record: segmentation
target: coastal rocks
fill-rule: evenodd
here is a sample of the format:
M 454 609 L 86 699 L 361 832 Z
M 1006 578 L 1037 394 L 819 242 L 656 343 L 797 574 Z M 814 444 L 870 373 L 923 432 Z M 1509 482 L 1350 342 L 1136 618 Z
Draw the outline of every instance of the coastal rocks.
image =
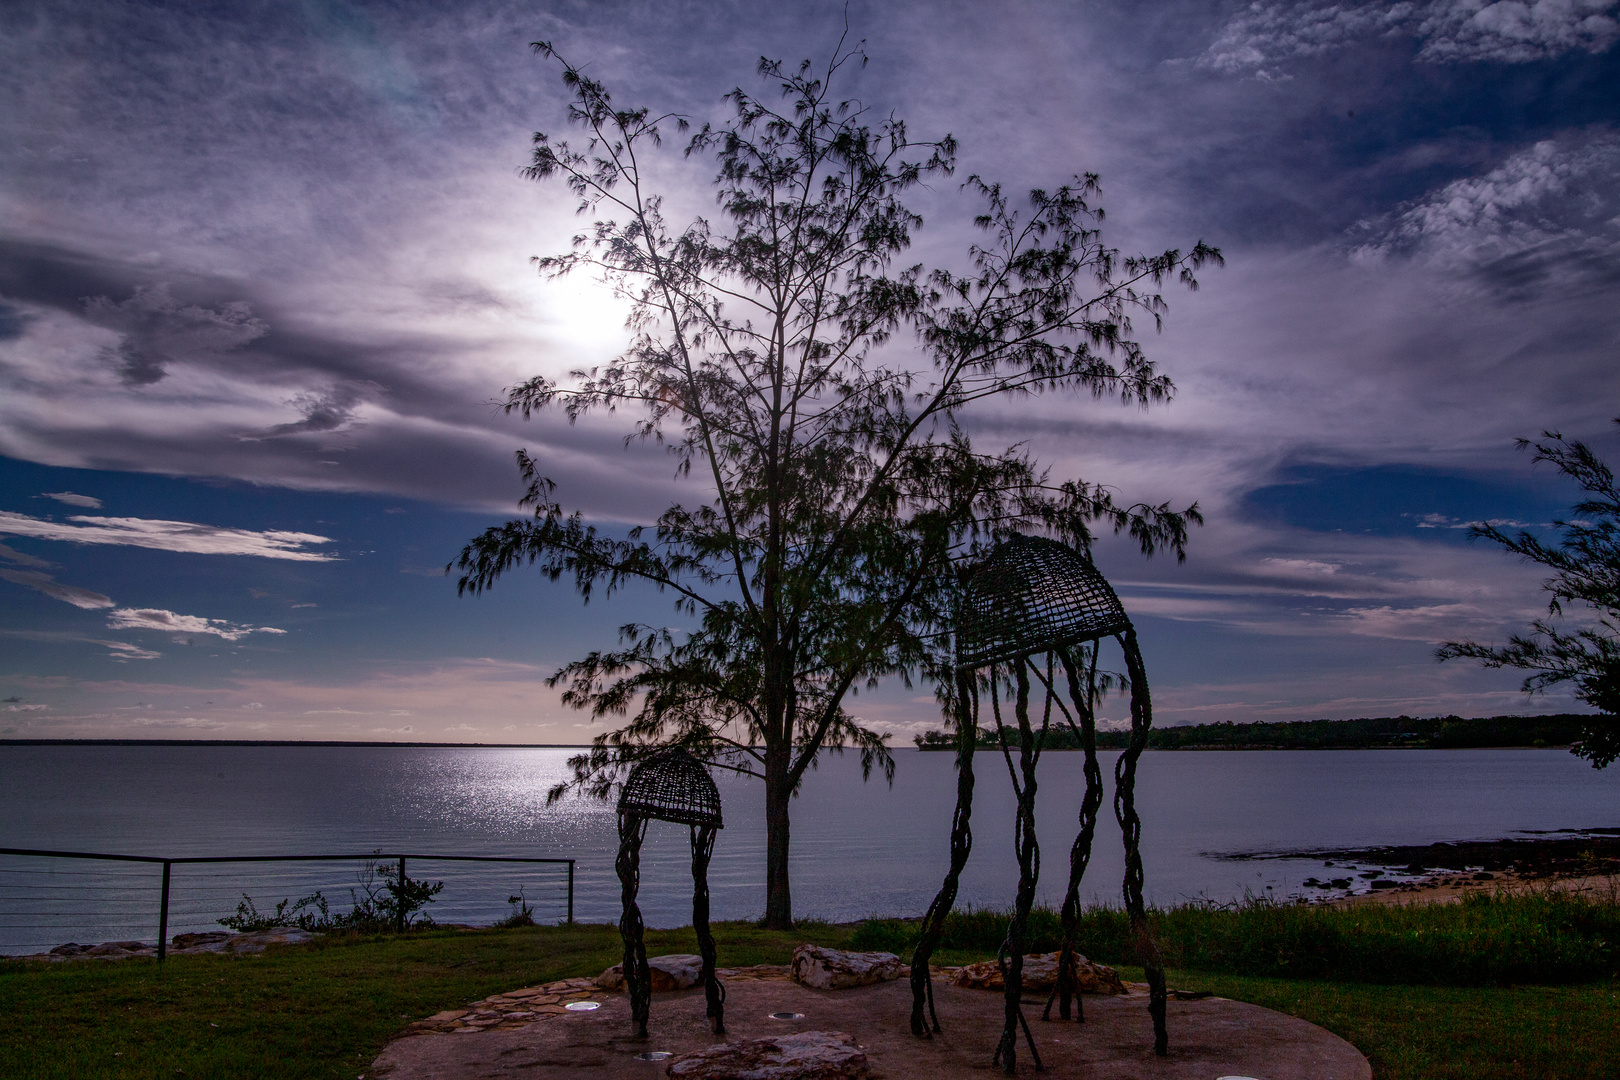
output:
M 794 950 L 791 967 L 793 979 L 803 985 L 819 989 L 839 989 L 863 986 L 900 978 L 907 974 L 907 968 L 895 954 L 884 952 L 849 952 L 802 944 Z
M 136 941 L 120 941 L 91 945 L 87 944 L 69 943 L 55 947 L 46 956 L 51 959 L 59 960 L 85 958 L 106 959 L 119 959 L 134 956 L 156 956 L 156 946 Z
M 217 953 L 244 955 L 261 953 L 268 947 L 274 945 L 299 945 L 315 940 L 319 934 L 291 927 L 280 927 L 267 930 L 245 933 L 220 935 L 216 933 L 176 935 L 170 954 Z M 182 939 L 195 939 L 182 945 Z
M 870 1076 L 866 1055 L 850 1035 L 840 1032 L 810 1031 L 737 1043 L 723 1043 L 703 1049 L 673 1062 L 665 1072 L 675 1080 L 839 1080 L 856 1080 Z
M 270 945 L 298 945 L 314 940 L 318 934 L 291 927 L 282 927 L 247 933 L 210 932 L 175 935 L 167 952 L 170 956 L 203 953 L 246 955 L 261 953 Z M 111 960 L 138 957 L 157 958 L 157 945 L 136 941 L 120 941 L 91 945 L 68 943 L 32 958 L 54 961 L 89 959 Z
M 651 975 L 651 990 L 656 993 L 675 991 L 696 985 L 701 976 L 702 961 L 700 956 L 689 954 L 670 954 L 649 958 L 648 963 Z M 605 990 L 622 991 L 625 987 L 622 962 L 607 969 L 595 979 L 595 985 Z
M 1114 968 L 1091 962 L 1082 956 L 1076 956 L 1078 990 L 1083 993 L 1113 995 L 1126 994 L 1127 990 Z M 1048 991 L 1056 987 L 1060 952 L 1025 955 L 1022 976 L 1024 989 L 1028 991 Z M 950 977 L 955 985 L 971 989 L 1004 990 L 1005 984 L 1000 968 L 994 960 L 958 968 Z

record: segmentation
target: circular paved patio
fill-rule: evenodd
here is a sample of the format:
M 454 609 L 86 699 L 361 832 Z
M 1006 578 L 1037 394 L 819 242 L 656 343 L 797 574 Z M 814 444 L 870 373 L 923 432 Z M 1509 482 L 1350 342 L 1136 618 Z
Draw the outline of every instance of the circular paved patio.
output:
M 527 1024 L 410 1034 L 387 1046 L 367 1074 L 384 1080 L 471 1080 L 489 1078 L 663 1080 L 668 1062 L 637 1060 L 644 1051 L 669 1051 L 678 1056 L 721 1042 L 814 1030 L 847 1032 L 864 1048 L 874 1079 L 992 1080 L 991 1058 L 1001 1027 L 1001 995 L 936 982 L 936 1002 L 944 1034 L 926 1042 L 909 1033 L 910 991 L 904 980 L 854 989 L 821 991 L 782 981 L 740 981 L 728 983 L 726 1037 L 709 1033 L 701 988 L 654 996 L 648 1040 L 631 1037 L 627 997 L 601 993 L 598 1011 L 557 1013 Z M 1170 1055 L 1154 1057 L 1146 991 L 1138 987 L 1124 997 L 1085 997 L 1085 1024 L 1039 1021 L 1042 1002 L 1025 1005 L 1048 1075 L 1093 1080 L 1210 1080 L 1235 1074 L 1267 1080 L 1371 1080 L 1371 1066 L 1352 1045 L 1313 1024 L 1256 1006 L 1218 998 L 1169 1002 Z M 1026 1046 L 1019 1044 L 1019 1074 L 1034 1074 Z M 780 1011 L 805 1013 L 803 1021 L 778 1021 L 768 1015 Z

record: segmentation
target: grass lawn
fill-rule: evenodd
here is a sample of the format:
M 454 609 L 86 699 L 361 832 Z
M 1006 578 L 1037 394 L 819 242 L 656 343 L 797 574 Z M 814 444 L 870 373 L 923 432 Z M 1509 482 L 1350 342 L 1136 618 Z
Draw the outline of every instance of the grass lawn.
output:
M 1403 986 L 1219 976 L 1202 973 L 1172 973 L 1172 987 L 1209 991 L 1305 1018 L 1348 1040 L 1370 1059 L 1375 1080 L 1609 1080 L 1620 1075 L 1620 1050 L 1615 1037 L 1620 1028 L 1620 982 L 1612 980 L 1570 986 L 1486 988 Z
M 176 956 L 161 966 L 150 960 L 61 963 L 0 962 L 0 1077 L 32 1078 L 357 1078 L 389 1039 L 410 1021 L 503 990 L 558 978 L 596 973 L 617 959 L 617 930 L 598 925 L 467 932 L 434 931 L 397 938 L 332 939 L 253 957 Z M 1344 1036 L 1368 1055 L 1380 1080 L 1509 1077 L 1594 1078 L 1620 1075 L 1620 1055 L 1612 1045 L 1620 1020 L 1620 983 L 1610 980 L 1555 987 L 1468 988 L 1376 985 L 1179 972 L 1172 975 L 1173 987 L 1209 990 L 1300 1016 Z M 716 925 L 722 964 L 786 963 L 794 944 L 807 940 L 834 946 L 847 944 L 853 928 L 810 923 L 791 934 L 761 931 L 745 923 Z M 649 952 L 696 952 L 695 938 L 689 930 L 650 932 Z M 980 953 L 941 954 L 945 963 L 983 959 Z

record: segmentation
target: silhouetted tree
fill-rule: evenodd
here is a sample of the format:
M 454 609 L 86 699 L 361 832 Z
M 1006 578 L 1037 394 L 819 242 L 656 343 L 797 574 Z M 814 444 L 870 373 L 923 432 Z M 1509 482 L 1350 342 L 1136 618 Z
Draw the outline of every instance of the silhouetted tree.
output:
M 846 710 L 846 698 L 864 684 L 925 673 L 954 579 L 952 561 L 992 531 L 1031 527 L 1086 545 L 1096 523 L 1132 534 L 1144 552 L 1182 551 L 1198 508 L 1116 504 L 1108 489 L 1082 480 L 1055 481 L 1021 448 L 981 454 L 958 424 L 963 410 L 988 398 L 1074 390 L 1142 405 L 1167 399 L 1172 389 L 1130 337 L 1133 312 L 1159 319 L 1165 302 L 1153 289 L 1170 277 L 1196 288 L 1194 269 L 1221 256 L 1209 246 L 1125 259 L 1100 241 L 1096 176 L 1030 195 L 1027 209 L 1014 209 L 998 186 L 973 176 L 963 187 L 980 201 L 981 240 L 962 271 L 893 265 L 922 221 L 902 197 L 953 169 L 954 140 L 913 141 L 903 122 L 833 96 L 832 83 L 863 52 L 840 45 L 823 71 L 761 60 L 758 74 L 781 91 L 779 108 L 739 88 L 726 95 L 730 117 L 692 130 L 684 118 L 619 107 L 604 87 L 540 42 L 535 51 L 559 62 L 583 148 L 536 134 L 530 179 L 563 181 L 595 221 L 567 254 L 535 260 L 545 276 L 595 271 L 632 305 L 630 349 L 606 368 L 574 372 L 566 385 L 539 377 L 508 391 L 507 411 L 560 407 L 571 421 L 593 408 L 635 407 L 634 436 L 659 440 L 674 455 L 676 475 L 699 483 L 699 505 L 672 504 L 650 528 L 612 539 L 561 506 L 541 463 L 519 453 L 533 517 L 488 530 L 462 551 L 460 589 L 477 593 L 513 567 L 532 563 L 554 580 L 569 574 L 582 595 L 640 580 L 668 590 L 695 625 L 677 630 L 638 624 L 622 627 L 618 649 L 592 652 L 552 676 L 569 705 L 630 719 L 573 760 L 573 786 L 604 797 L 626 767 L 660 745 L 681 745 L 719 765 L 763 778 L 767 827 L 767 926 L 791 926 L 788 801 L 822 748 L 858 748 L 864 772 L 894 769 L 882 737 Z M 689 133 L 685 155 L 715 162 L 718 215 L 672 227 L 647 170 L 668 127 Z
M 1525 530 L 1511 536 L 1492 524 L 1473 525 L 1469 536 L 1487 538 L 1524 559 L 1550 568 L 1554 572 L 1542 585 L 1550 593 L 1549 616 L 1562 617 L 1566 602 L 1582 605 L 1596 612 L 1595 625 L 1566 630 L 1543 618 L 1533 621 L 1531 636 L 1513 635 L 1506 646 L 1488 646 L 1471 641 L 1447 642 L 1436 652 L 1439 660 L 1468 656 L 1491 668 L 1512 667 L 1534 671 L 1521 685 L 1530 694 L 1567 681 L 1575 684 L 1575 697 L 1601 711 L 1584 724 L 1573 752 L 1601 769 L 1620 757 L 1620 634 L 1620 493 L 1611 470 L 1585 445 L 1552 431 L 1542 433 L 1542 441 L 1519 440 L 1520 449 L 1534 447 L 1534 462 L 1552 462 L 1562 474 L 1576 481 L 1590 496 L 1575 504 L 1572 519 L 1553 523 L 1563 532 L 1556 546 L 1548 546 Z

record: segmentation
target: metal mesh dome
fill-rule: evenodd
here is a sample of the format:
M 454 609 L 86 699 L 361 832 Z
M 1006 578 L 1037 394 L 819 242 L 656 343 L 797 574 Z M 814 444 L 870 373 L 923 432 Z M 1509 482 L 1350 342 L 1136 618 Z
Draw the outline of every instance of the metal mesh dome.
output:
M 688 752 L 677 748 L 658 752 L 635 767 L 624 784 L 618 804 L 619 813 L 632 813 L 643 817 L 684 824 L 723 827 L 720 798 L 716 787 L 706 767 Z
M 958 668 L 975 668 L 1121 632 L 1131 626 L 1122 606 L 1107 580 L 1077 551 L 1055 540 L 1015 534 L 992 550 L 989 556 L 969 573 L 956 626 Z

